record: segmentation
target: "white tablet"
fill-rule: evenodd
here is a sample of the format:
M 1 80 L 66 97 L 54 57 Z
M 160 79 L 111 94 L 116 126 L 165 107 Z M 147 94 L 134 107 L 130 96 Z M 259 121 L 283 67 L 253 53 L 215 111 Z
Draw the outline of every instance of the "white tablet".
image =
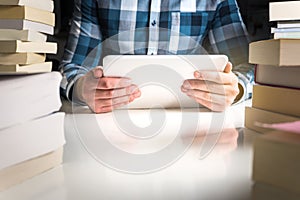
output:
M 152 56 L 144 55 L 112 55 L 104 57 L 103 64 L 104 76 L 128 77 L 131 78 L 134 84 L 138 85 L 141 91 L 141 97 L 135 100 L 123 108 L 136 108 L 140 109 L 155 108 L 185 108 L 197 107 L 200 106 L 185 94 L 181 92 L 181 86 L 184 80 L 189 79 L 194 79 L 193 73 L 197 70 L 223 71 L 228 61 L 227 56 L 223 55 L 150 55 Z

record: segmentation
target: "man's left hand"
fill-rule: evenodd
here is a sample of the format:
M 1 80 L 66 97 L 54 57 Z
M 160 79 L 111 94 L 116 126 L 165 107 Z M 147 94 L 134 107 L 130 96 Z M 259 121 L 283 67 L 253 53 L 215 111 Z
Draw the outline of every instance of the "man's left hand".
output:
M 232 63 L 228 62 L 223 72 L 205 71 L 195 71 L 194 74 L 195 79 L 185 80 L 181 88 L 182 92 L 183 92 L 200 104 L 214 111 L 223 111 L 232 104 L 239 92 L 238 83 L 238 79 L 232 71 Z

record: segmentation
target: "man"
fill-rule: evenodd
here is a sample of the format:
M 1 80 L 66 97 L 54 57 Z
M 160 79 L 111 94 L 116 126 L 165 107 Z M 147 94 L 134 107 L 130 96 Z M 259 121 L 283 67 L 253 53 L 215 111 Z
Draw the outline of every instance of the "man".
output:
M 253 80 L 253 68 L 247 62 L 248 41 L 246 32 L 235 0 L 75 0 L 75 6 L 72 25 L 63 61 L 61 67 L 66 79 L 62 86 L 63 92 L 69 100 L 88 105 L 96 113 L 109 112 L 116 108 L 132 102 L 141 95 L 139 89 L 126 77 L 106 77 L 101 68 L 102 58 L 108 54 L 145 54 L 149 55 L 164 54 L 195 54 L 199 53 L 198 49 L 204 48 L 210 53 L 225 54 L 229 57 L 230 61 L 225 68 L 224 72 L 198 71 L 194 73 L 195 79 L 184 81 L 180 90 L 200 104 L 214 111 L 222 111 L 236 101 L 249 98 L 251 94 L 248 86 Z

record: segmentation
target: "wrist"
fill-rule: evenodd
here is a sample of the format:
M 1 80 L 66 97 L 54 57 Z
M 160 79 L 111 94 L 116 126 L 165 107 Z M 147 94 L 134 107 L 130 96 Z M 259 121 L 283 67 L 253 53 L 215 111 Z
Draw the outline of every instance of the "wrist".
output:
M 83 81 L 83 77 L 80 77 L 74 84 L 73 86 L 72 101 L 73 102 L 81 104 L 85 104 L 85 100 L 83 96 L 83 83 L 82 85 Z

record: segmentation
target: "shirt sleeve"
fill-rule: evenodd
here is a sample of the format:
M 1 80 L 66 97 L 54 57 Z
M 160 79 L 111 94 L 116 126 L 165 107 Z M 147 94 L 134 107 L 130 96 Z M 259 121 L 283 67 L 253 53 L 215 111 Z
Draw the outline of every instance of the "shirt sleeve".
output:
M 97 11 L 97 1 L 93 0 L 74 0 L 74 10 L 71 27 L 64 53 L 63 59 L 60 65 L 60 69 L 63 75 L 63 80 L 61 84 L 61 92 L 68 100 L 72 100 L 73 85 L 80 77 L 84 75 L 93 68 L 98 65 L 101 55 L 101 46 L 102 38 L 100 30 L 100 26 L 98 22 Z
M 254 66 L 248 63 L 248 55 L 249 41 L 248 36 L 245 25 L 242 20 L 236 0 L 223 0 L 218 4 L 214 20 L 212 23 L 212 26 L 208 36 L 213 52 L 227 55 L 234 66 L 233 71 L 239 78 L 239 84 L 240 92 L 239 98 L 241 99 L 236 99 L 236 103 L 249 98 L 252 96 L 252 86 L 254 82 Z

